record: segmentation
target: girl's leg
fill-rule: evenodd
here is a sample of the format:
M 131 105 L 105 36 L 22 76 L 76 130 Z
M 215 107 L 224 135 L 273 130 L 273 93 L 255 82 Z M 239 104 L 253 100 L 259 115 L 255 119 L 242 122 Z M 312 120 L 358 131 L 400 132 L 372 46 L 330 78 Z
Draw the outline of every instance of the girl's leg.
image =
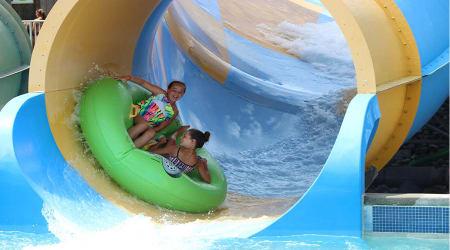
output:
M 133 118 L 135 124 L 142 123 L 147 123 L 145 119 L 140 115 L 139 114 Z
M 134 117 L 134 125 L 128 129 L 128 133 L 131 139 L 134 140 L 142 133 L 146 130 L 148 129 L 148 127 L 147 123 L 143 117 L 139 115 L 135 116 L 137 117 Z
M 128 129 L 128 133 L 130 137 L 133 141 L 141 134 L 149 128 L 149 126 L 145 123 L 137 123 Z
M 154 137 L 156 133 L 154 129 L 147 126 L 148 128 L 145 132 L 138 136 L 134 141 L 135 146 L 138 148 L 140 148 L 144 146 Z

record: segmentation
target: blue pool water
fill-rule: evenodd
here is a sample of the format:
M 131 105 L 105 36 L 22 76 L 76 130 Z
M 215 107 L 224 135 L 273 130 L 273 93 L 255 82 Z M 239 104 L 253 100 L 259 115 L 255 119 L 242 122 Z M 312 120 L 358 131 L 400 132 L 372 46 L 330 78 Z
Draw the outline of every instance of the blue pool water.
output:
M 448 239 L 443 238 L 433 239 L 429 239 L 414 237 L 403 237 L 392 235 L 380 236 L 367 236 L 362 239 L 343 237 L 334 237 L 307 235 L 302 236 L 259 238 L 224 238 L 218 235 L 211 238 L 197 237 L 201 232 L 194 235 L 187 234 L 180 236 L 171 235 L 173 236 L 164 235 L 158 232 L 158 236 L 155 236 L 155 231 L 150 230 L 147 232 L 136 233 L 133 237 L 129 234 L 117 231 L 115 232 L 98 232 L 94 233 L 90 236 L 81 236 L 68 240 L 59 240 L 50 234 L 37 234 L 18 232 L 4 232 L 0 231 L 0 249 L 89 249 L 94 249 L 91 247 L 119 249 L 117 247 L 133 249 L 148 249 L 150 245 L 154 249 L 253 249 L 257 250 L 268 249 L 346 249 L 350 250 L 361 249 L 399 250 L 412 249 L 434 250 L 445 249 L 449 249 L 449 244 Z
M 314 236 L 309 235 L 307 236 L 301 236 L 283 237 L 259 239 L 229 239 L 216 241 L 210 249 L 294 249 L 349 249 L 347 250 L 358 249 L 400 250 L 409 249 L 448 249 L 449 245 L 447 239 L 431 239 L 409 238 L 392 236 L 384 237 L 376 237 L 370 236 L 361 239 L 342 237 L 336 237 Z

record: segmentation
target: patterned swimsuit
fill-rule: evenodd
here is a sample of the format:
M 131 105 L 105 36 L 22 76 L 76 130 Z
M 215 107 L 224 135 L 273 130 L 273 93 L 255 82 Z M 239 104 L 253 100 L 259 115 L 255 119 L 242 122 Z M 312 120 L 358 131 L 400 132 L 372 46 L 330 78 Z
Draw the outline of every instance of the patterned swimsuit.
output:
M 149 98 L 138 103 L 140 107 L 139 111 L 139 115 L 143 117 L 147 121 L 149 125 L 153 127 L 157 126 L 163 122 L 170 119 L 174 116 L 174 111 L 167 97 L 163 94 L 157 94 L 159 95 L 149 97 Z
M 199 162 L 200 158 L 201 157 L 197 156 L 197 160 L 195 164 L 193 165 L 192 166 L 187 164 L 180 160 L 178 156 L 179 154 L 180 148 L 178 148 L 177 155 L 175 156 L 166 155 L 165 157 L 171 162 L 179 169 L 183 172 L 185 173 L 189 173 L 190 172 L 194 169 L 198 162 Z

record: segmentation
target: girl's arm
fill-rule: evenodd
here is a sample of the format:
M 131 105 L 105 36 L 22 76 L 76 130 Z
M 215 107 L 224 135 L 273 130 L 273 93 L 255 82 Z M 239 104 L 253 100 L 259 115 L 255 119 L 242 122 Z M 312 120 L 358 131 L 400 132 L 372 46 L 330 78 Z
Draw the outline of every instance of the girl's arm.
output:
M 151 149 L 150 152 L 161 155 L 166 155 L 164 154 L 170 155 L 174 155 L 174 151 L 176 155 L 176 143 L 169 141 L 165 146 L 161 148 Z
M 143 79 L 129 75 L 125 75 L 127 76 L 122 76 L 118 78 L 128 81 L 131 81 L 136 83 L 140 85 L 150 91 L 153 95 L 164 94 L 166 93 L 163 89 Z
M 191 125 L 184 125 L 180 127 L 176 132 L 172 134 L 171 139 L 175 140 L 179 137 L 178 136 L 184 135 L 182 134 L 185 133 L 187 131 L 190 126 Z
M 207 161 L 205 159 L 201 158 L 200 159 L 198 165 L 198 169 L 201 176 L 203 180 L 204 181 L 209 184 L 211 183 L 211 179 L 207 166 Z

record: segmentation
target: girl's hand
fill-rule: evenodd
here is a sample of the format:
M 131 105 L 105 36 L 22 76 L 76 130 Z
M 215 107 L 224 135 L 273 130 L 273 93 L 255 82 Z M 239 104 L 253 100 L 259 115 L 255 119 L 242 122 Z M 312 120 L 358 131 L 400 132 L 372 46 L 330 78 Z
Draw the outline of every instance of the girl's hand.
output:
M 187 131 L 190 126 L 191 125 L 183 125 L 185 126 L 181 126 L 172 136 L 172 139 L 176 140 L 176 138 L 180 135 L 181 135 Z
M 204 182 L 209 183 L 207 184 L 211 183 L 211 177 L 208 170 L 207 164 L 207 160 L 203 158 L 201 158 L 198 165 L 198 169 L 201 176 Z
M 190 127 L 190 125 L 184 125 L 182 126 L 178 129 L 178 133 L 181 134 L 186 132 Z
M 119 76 L 118 78 L 124 81 L 130 81 L 132 78 L 133 77 L 129 75 L 125 75 L 123 76 Z

